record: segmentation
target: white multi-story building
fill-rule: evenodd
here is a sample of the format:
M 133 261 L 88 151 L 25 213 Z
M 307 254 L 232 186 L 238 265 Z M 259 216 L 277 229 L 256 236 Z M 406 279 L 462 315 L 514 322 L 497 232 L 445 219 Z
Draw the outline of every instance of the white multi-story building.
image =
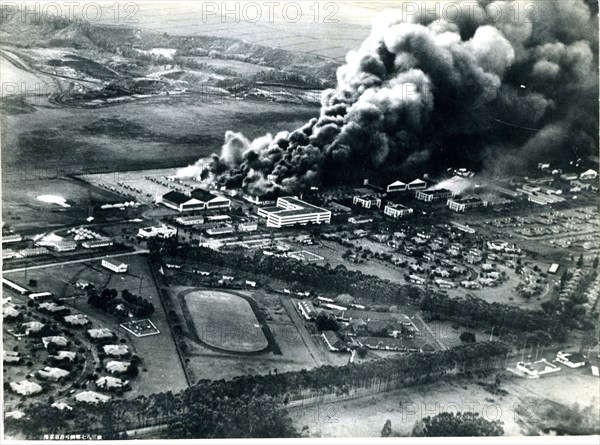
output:
M 397 204 L 389 202 L 384 209 L 384 214 L 390 216 L 394 218 L 400 218 L 413 213 L 413 209 L 408 207 L 401 204 Z
M 266 218 L 268 227 L 280 228 L 286 226 L 301 225 L 305 225 L 309 223 L 320 224 L 324 223 L 329 224 L 331 221 L 331 212 L 324 209 L 305 202 L 295 197 L 282 197 L 278 198 L 276 207 L 258 208 L 258 216 Z
M 417 191 L 415 195 L 416 199 L 426 202 L 430 202 L 434 200 L 441 199 L 445 199 L 454 197 L 456 195 L 452 191 L 445 189 L 439 189 L 435 190 L 430 190 L 426 191 L 422 190 Z
M 359 196 L 353 196 L 353 204 L 362 206 L 364 208 L 368 208 L 375 207 L 380 208 L 381 204 L 381 199 L 371 195 L 363 195 Z
M 456 199 L 448 199 L 447 204 L 448 208 L 453 211 L 458 212 L 463 212 L 468 209 L 473 208 L 479 207 L 484 206 L 482 207 L 487 207 L 488 203 L 487 202 L 475 197 L 466 197 L 468 198 Z

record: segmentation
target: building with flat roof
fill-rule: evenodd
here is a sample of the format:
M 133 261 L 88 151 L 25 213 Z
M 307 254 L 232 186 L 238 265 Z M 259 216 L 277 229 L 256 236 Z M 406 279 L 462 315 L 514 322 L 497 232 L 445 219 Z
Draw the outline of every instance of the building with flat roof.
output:
M 255 221 L 251 221 L 247 222 L 239 223 L 238 227 L 238 231 L 243 232 L 252 232 L 258 230 L 258 223 Z
M 137 236 L 144 239 L 155 238 L 153 237 L 164 238 L 171 238 L 177 235 L 177 228 L 169 226 L 165 224 L 162 224 L 158 226 L 144 227 L 139 229 Z
M 452 198 L 448 199 L 447 204 L 448 208 L 453 211 L 458 212 L 464 212 L 465 210 L 480 207 L 487 207 L 488 203 L 487 201 L 484 201 L 476 197 L 464 197 L 466 198 L 456 199 Z
M 127 272 L 128 266 L 128 265 L 119 261 L 108 258 L 104 259 L 102 259 L 101 265 L 106 268 L 116 273 L 123 273 Z
M 451 198 L 455 196 L 455 193 L 447 189 L 438 189 L 436 190 L 421 190 L 417 191 L 415 195 L 416 199 L 421 201 L 428 202 L 434 201 L 434 200 Z
M 187 226 L 201 224 L 203 224 L 205 220 L 206 219 L 202 216 L 190 216 L 184 217 L 183 216 L 176 218 L 176 222 L 182 225 Z
M 381 199 L 371 195 L 363 195 L 359 196 L 353 196 L 353 204 L 362 206 L 364 208 L 368 208 L 375 207 L 380 208 L 381 204 Z
M 286 226 L 301 225 L 305 225 L 309 223 L 320 224 L 324 223 L 328 225 L 331 221 L 331 212 L 303 201 L 295 197 L 288 196 L 278 198 L 276 207 L 259 208 L 257 212 L 259 216 L 266 218 L 268 227 L 280 228 Z
M 19 234 L 10 234 L 8 235 L 2 235 L 1 240 L 2 244 L 8 243 L 12 243 L 22 241 L 23 237 Z
M 209 228 L 204 231 L 210 236 L 219 235 L 232 233 L 234 232 L 234 228 L 233 226 L 229 224 Z
M 89 240 L 82 242 L 82 247 L 83 247 L 87 249 L 96 248 L 109 247 L 113 245 L 113 241 L 112 240 L 107 238 L 102 238 L 104 239 L 90 240 Z
M 384 214 L 394 218 L 400 218 L 413 213 L 413 209 L 403 205 L 390 202 L 384 207 Z

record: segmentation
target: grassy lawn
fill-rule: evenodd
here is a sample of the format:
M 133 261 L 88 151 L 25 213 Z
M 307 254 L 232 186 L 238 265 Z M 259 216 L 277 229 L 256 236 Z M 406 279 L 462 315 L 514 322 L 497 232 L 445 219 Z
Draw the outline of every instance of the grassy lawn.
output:
M 229 293 L 214 291 L 194 291 L 185 295 L 185 300 L 194 324 L 198 337 L 208 345 L 229 351 L 240 352 L 254 352 L 262 350 L 268 346 L 268 342 L 263 333 L 249 303 L 241 297 Z
M 448 381 L 444 380 L 430 384 L 411 387 L 384 394 L 378 394 L 354 400 L 329 402 L 316 405 L 293 408 L 290 414 L 297 429 L 308 426 L 311 437 L 379 437 L 386 419 L 391 419 L 393 436 L 410 436 L 416 421 L 427 416 L 433 416 L 441 412 L 475 411 L 487 420 L 502 420 L 505 436 L 538 435 L 541 424 L 550 420 L 546 413 L 572 407 L 576 401 L 581 408 L 590 407 L 592 416 L 596 416 L 596 425 L 600 419 L 597 393 L 598 379 L 590 375 L 588 367 L 587 374 L 564 369 L 556 374 L 536 379 L 525 379 L 514 376 L 503 376 L 501 388 L 509 393 L 505 395 L 494 395 L 471 380 Z M 490 377 L 479 379 L 486 382 L 493 381 L 494 377 Z M 590 391 L 590 385 L 595 389 Z

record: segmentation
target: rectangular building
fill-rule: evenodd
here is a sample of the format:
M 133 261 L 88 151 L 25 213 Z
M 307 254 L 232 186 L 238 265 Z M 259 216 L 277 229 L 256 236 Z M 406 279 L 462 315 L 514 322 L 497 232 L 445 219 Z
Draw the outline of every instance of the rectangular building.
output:
M 199 210 L 203 210 L 206 206 L 205 202 L 184 194 L 176 191 L 172 191 L 162 196 L 161 200 L 162 204 L 177 211 L 182 212 Z
M 187 217 L 180 217 L 176 218 L 176 222 L 182 225 L 187 226 L 199 224 L 203 224 L 204 222 L 204 217 L 202 216 L 189 216 Z
M 298 308 L 301 313 L 305 319 L 310 320 L 314 319 L 317 315 L 317 312 L 313 305 L 310 301 L 302 300 L 304 301 L 299 302 L 298 304 Z
M 465 197 L 467 198 L 455 199 L 448 199 L 447 204 L 448 208 L 453 211 L 458 212 L 463 212 L 468 209 L 480 207 L 487 207 L 488 203 L 487 202 L 475 197 Z
M 139 228 L 137 236 L 141 238 L 145 239 L 157 237 L 162 238 L 171 238 L 177 235 L 177 228 L 169 226 L 165 224 L 160 224 L 162 225 L 149 227 Z
M 344 351 L 348 349 L 346 344 L 340 339 L 334 331 L 323 331 L 321 335 L 329 350 L 333 352 L 337 352 Z
M 407 184 L 399 180 L 398 180 L 386 186 L 386 193 L 390 193 L 408 190 L 407 189 Z
M 234 231 L 234 227 L 230 225 L 226 224 L 226 225 L 210 228 L 206 229 L 205 232 L 210 236 L 226 234 L 233 233 Z
M 238 226 L 238 231 L 243 232 L 252 232 L 258 230 L 258 223 L 256 222 L 246 222 L 244 223 L 240 223 Z
M 108 247 L 113 245 L 113 244 L 112 240 L 108 239 L 102 239 L 98 240 L 92 240 L 84 241 L 82 244 L 83 247 L 87 249 L 94 248 Z
M 436 190 L 421 190 L 417 191 L 415 195 L 416 199 L 422 201 L 426 202 L 430 202 L 434 200 L 442 199 L 446 199 L 454 197 L 456 195 L 452 191 L 445 189 L 438 189 Z
M 389 202 L 384 209 L 384 214 L 390 216 L 394 218 L 400 218 L 413 213 L 413 209 L 408 207 L 401 204 L 397 204 Z
M 426 181 L 417 178 L 409 183 L 408 182 L 407 189 L 410 190 L 419 190 L 424 189 L 428 186 L 427 185 Z
M 104 259 L 102 259 L 102 263 L 101 261 L 102 266 L 116 273 L 123 273 L 127 272 L 128 266 L 127 264 L 108 258 Z
M 206 190 L 202 189 L 197 189 L 191 192 L 191 197 L 199 201 L 204 203 L 207 210 L 222 208 L 230 208 L 231 204 L 231 200 L 227 198 L 220 196 Z
M 2 235 L 2 244 L 9 243 L 19 242 L 22 241 L 22 236 L 19 234 L 12 234 L 8 235 Z
M 368 208 L 375 207 L 380 208 L 381 204 L 381 199 L 371 195 L 363 195 L 359 196 L 353 196 L 353 204 L 362 206 L 364 208 Z
M 291 196 L 289 197 L 282 197 L 278 198 L 276 207 L 258 208 L 258 215 L 267 219 L 267 227 L 271 227 L 280 228 L 286 226 L 301 225 L 305 225 L 309 223 L 320 224 L 324 223 L 328 225 L 331 221 L 331 212 L 324 209 L 305 202 Z

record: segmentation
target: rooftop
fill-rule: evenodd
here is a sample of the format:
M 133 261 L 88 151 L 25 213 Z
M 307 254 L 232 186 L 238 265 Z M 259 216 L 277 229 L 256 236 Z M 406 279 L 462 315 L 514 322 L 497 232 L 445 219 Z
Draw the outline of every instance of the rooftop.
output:
M 206 190 L 199 188 L 200 189 L 196 189 L 191 192 L 191 196 L 194 198 L 204 202 L 208 202 L 216 198 L 220 198 L 220 197 Z
M 191 197 L 184 194 L 180 192 L 175 191 L 171 191 L 163 195 L 162 199 L 165 200 L 169 201 L 176 204 L 183 204 L 189 201 L 190 201 Z
M 410 208 L 404 205 L 396 203 L 390 202 L 388 202 L 387 204 L 387 208 L 388 207 L 399 210 L 410 210 Z
M 281 197 L 278 201 L 278 205 L 280 200 L 284 201 L 288 206 L 292 206 L 292 208 L 284 208 L 279 206 L 263 208 L 262 211 L 266 213 L 276 214 L 276 215 L 285 217 L 290 216 L 300 215 L 308 213 L 317 213 L 330 212 L 322 208 L 313 205 L 298 199 L 290 196 L 291 197 Z
M 448 194 L 448 193 L 452 194 L 453 192 L 447 189 L 443 188 L 439 189 L 431 190 L 423 190 L 422 193 L 424 193 L 436 196 L 437 195 Z

